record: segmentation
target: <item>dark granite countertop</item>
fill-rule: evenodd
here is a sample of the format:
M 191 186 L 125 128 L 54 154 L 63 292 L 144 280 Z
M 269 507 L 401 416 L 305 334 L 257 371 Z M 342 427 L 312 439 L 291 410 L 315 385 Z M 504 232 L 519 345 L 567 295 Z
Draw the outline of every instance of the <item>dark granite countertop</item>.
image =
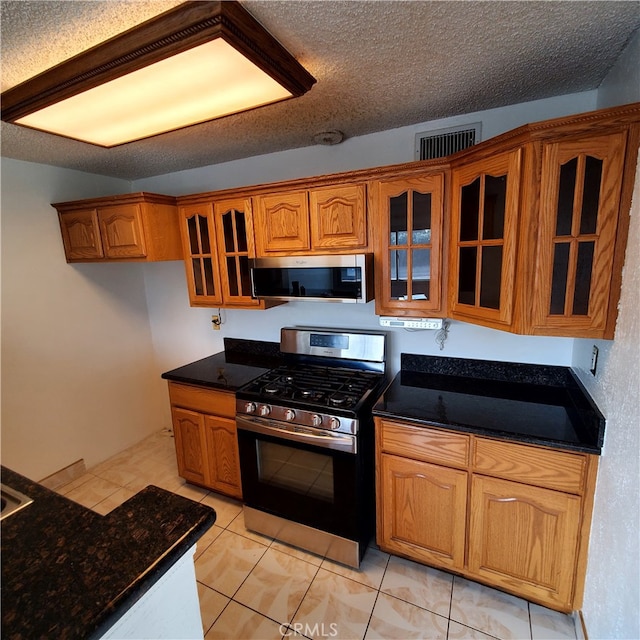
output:
M 162 378 L 176 382 L 232 391 L 236 391 L 240 387 L 277 365 L 281 356 L 278 343 L 248 340 L 225 338 L 224 343 L 225 351 L 185 365 L 162 374 Z
M 597 454 L 601 452 L 604 435 L 605 420 L 595 404 L 570 368 L 566 367 L 498 362 L 401 354 L 401 370 L 379 399 L 373 410 L 374 415 L 406 420 L 414 424 L 435 426 L 510 440 Z
M 2 466 L 2 483 L 33 498 L 33 503 L 2 520 L 2 636 L 4 640 L 33 638 L 82 639 L 101 637 L 215 522 L 215 510 L 154 486 L 147 487 L 104 517 Z

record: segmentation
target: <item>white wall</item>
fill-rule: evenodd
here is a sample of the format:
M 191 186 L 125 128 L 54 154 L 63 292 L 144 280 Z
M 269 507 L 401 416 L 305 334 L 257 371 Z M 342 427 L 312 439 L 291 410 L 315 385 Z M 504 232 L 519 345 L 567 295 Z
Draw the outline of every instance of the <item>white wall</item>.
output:
M 162 426 L 161 397 L 152 382 L 156 373 L 144 289 L 143 264 L 66 264 L 56 212 L 49 203 L 130 191 L 129 182 L 74 171 L 2 158 L 2 463 L 36 481 L 83 457 L 88 467 L 118 452 Z
M 640 167 L 636 177 L 618 317 L 614 341 L 575 340 L 573 366 L 607 418 L 605 444 L 599 468 L 583 611 L 589 636 L 593 640 L 640 638 L 640 620 L 638 616 L 640 563 L 640 321 L 638 314 L 640 307 Z M 599 107 L 640 101 L 640 33 L 634 38 L 600 88 L 598 102 Z M 588 371 L 592 348 L 595 343 L 599 348 L 598 370 L 594 378 Z

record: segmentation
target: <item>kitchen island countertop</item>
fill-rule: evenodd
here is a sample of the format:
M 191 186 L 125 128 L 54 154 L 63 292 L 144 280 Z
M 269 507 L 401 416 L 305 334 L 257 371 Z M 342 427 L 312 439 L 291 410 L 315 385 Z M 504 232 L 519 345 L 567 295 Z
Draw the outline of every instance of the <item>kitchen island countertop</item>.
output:
M 153 486 L 148 486 L 104 517 L 2 466 L 2 483 L 32 498 L 34 502 L 2 520 L 2 638 L 8 639 L 45 638 L 70 639 L 99 638 L 177 562 L 215 522 L 216 515 L 214 509 Z
M 375 416 L 407 421 L 418 426 L 432 426 L 525 443 L 596 454 L 600 454 L 604 436 L 605 420 L 595 404 L 570 368 L 566 367 L 499 362 L 402 354 L 400 371 L 378 400 L 373 410 Z

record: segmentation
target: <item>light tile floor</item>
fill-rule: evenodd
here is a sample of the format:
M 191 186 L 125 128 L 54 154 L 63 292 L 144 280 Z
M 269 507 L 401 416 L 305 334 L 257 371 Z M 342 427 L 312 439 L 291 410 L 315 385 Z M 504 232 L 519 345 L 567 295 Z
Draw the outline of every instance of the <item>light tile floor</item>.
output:
M 227 640 L 309 638 L 313 640 L 380 639 L 406 640 L 412 638 L 435 640 L 484 639 L 577 640 L 573 618 L 467 580 L 385 553 L 373 546 L 368 549 L 360 570 L 355 570 L 245 530 L 241 503 L 186 483 L 177 473 L 173 438 L 169 431 L 162 431 L 89 470 L 85 475 L 57 489 L 60 493 L 104 515 L 150 483 L 213 507 L 217 513 L 216 524 L 197 542 L 196 571 L 205 638 Z

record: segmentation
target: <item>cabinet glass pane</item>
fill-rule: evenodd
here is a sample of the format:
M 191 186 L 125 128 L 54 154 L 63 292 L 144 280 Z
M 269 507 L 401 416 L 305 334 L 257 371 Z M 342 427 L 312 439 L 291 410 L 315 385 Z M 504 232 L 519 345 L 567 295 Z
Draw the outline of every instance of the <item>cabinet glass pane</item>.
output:
M 430 272 L 431 260 L 431 249 L 414 249 L 412 252 L 412 299 L 429 299 Z
M 595 243 L 592 241 L 578 243 L 578 253 L 577 260 L 576 281 L 573 305 L 573 315 L 588 315 L 591 280 Z
M 249 258 L 246 256 L 240 256 L 239 259 L 240 276 L 241 290 L 240 294 L 244 296 L 251 296 L 251 282 L 250 271 Z
M 485 178 L 484 211 L 483 218 L 483 239 L 502 239 L 504 236 L 504 225 L 506 198 L 507 175 L 493 177 L 488 174 Z
M 211 258 L 203 258 L 202 262 L 203 262 L 204 279 L 205 289 L 205 295 L 215 295 L 215 291 L 213 273 L 213 266 Z
M 390 245 L 406 244 L 407 240 L 408 220 L 408 195 L 406 192 L 398 196 L 390 198 Z
M 480 299 L 479 303 L 481 307 L 496 309 L 500 309 L 500 295 L 502 264 L 502 246 L 486 246 L 482 248 L 481 263 Z
M 236 210 L 236 238 L 237 250 L 240 252 L 248 252 L 247 244 L 247 240 L 246 221 L 244 212 Z
M 198 239 L 197 226 L 196 216 L 190 217 L 187 222 L 188 228 L 188 233 L 190 246 L 190 250 L 191 254 L 200 254 Z
M 550 314 L 555 315 L 563 315 L 565 306 L 568 271 L 570 244 L 564 242 L 555 244 L 554 255 L 550 309 Z
M 475 181 L 466 186 L 462 187 L 461 194 L 460 225 L 460 241 L 472 241 L 478 239 L 478 225 L 479 213 L 480 191 L 480 176 Z
M 603 161 L 593 157 L 587 156 L 585 163 L 585 172 L 580 229 L 580 234 L 592 234 L 596 233 L 598 211 L 600 203 L 600 190 L 602 177 Z
M 200 233 L 200 237 L 201 251 L 204 255 L 211 252 L 208 227 L 207 218 L 203 216 L 197 216 Z
M 202 295 L 204 294 L 202 273 L 201 268 L 201 259 L 197 258 L 192 258 L 192 268 L 194 280 L 194 287 L 196 295 Z
M 463 304 L 475 305 L 476 265 L 477 247 L 461 247 L 459 255 L 460 259 L 459 264 L 458 301 Z
M 239 296 L 238 286 L 237 269 L 236 261 L 235 257 L 227 257 L 227 272 L 228 280 L 229 292 L 231 296 Z
M 407 250 L 390 250 L 390 257 L 391 292 L 391 298 L 397 300 L 402 299 L 406 299 L 408 289 L 407 286 Z
M 431 194 L 414 191 L 412 195 L 413 203 L 413 217 L 412 242 L 422 244 L 430 242 L 431 218 Z
M 223 226 L 224 248 L 225 252 L 230 253 L 235 251 L 235 246 L 233 230 L 233 222 L 232 218 L 234 214 L 233 210 L 232 210 L 225 213 L 221 215 Z
M 577 158 L 574 158 L 561 166 L 560 173 L 558 198 L 557 207 L 556 232 L 556 236 L 566 236 L 571 234 L 575 191 L 577 164 Z

